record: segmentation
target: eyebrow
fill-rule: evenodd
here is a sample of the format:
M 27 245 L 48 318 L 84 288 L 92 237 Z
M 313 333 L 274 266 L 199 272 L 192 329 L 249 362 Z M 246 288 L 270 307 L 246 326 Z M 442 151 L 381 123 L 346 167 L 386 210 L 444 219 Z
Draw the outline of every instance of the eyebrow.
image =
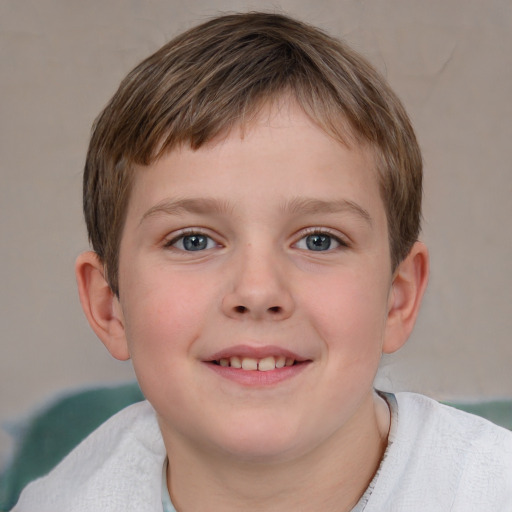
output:
M 337 213 L 342 213 L 347 212 L 352 213 L 361 218 L 371 226 L 372 224 L 372 219 L 368 211 L 358 204 L 352 201 L 344 199 L 334 200 L 323 200 L 315 198 L 307 198 L 297 197 L 287 202 L 283 208 L 283 212 L 289 212 L 293 214 Z
M 165 199 L 148 209 L 142 216 L 139 225 L 147 218 L 160 214 L 175 215 L 179 215 L 187 213 L 192 213 L 205 215 L 218 214 L 230 215 L 235 207 L 227 201 L 218 200 L 213 198 L 185 198 L 181 199 Z M 352 213 L 361 218 L 371 226 L 372 220 L 368 211 L 356 203 L 352 201 L 344 199 L 336 200 L 325 200 L 313 198 L 296 197 L 284 203 L 281 209 L 283 213 L 308 215 L 319 213 L 342 213 L 347 212 Z
M 141 224 L 146 218 L 160 214 L 174 215 L 178 215 L 186 213 L 207 214 L 230 214 L 234 208 L 226 201 L 221 201 L 211 198 L 187 198 L 185 199 L 164 199 L 146 211 L 142 216 L 139 224 Z

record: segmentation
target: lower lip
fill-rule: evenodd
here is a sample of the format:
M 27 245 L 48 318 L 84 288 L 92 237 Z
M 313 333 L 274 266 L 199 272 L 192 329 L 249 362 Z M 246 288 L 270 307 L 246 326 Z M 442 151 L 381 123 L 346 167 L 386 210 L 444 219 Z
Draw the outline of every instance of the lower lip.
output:
M 206 363 L 208 367 L 222 377 L 242 385 L 250 387 L 262 387 L 271 386 L 292 378 L 299 374 L 309 365 L 309 362 L 303 362 L 293 365 L 267 371 L 251 370 L 246 370 L 229 367 L 225 367 L 212 363 Z

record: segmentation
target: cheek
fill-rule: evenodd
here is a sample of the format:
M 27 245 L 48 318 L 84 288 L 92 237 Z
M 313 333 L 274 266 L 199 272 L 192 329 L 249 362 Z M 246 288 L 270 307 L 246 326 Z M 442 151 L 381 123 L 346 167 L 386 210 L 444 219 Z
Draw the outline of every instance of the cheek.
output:
M 145 353 L 145 357 L 155 357 L 155 351 L 168 355 L 173 352 L 186 350 L 197 336 L 203 322 L 213 301 L 206 285 L 205 280 L 191 274 L 176 272 L 172 273 L 156 268 L 142 273 L 133 273 L 126 283 L 130 288 L 129 301 L 122 306 L 127 320 L 125 325 L 127 339 L 131 349 L 133 359 L 141 353 Z
M 206 310 L 211 301 L 197 291 L 201 289 L 198 282 L 177 274 L 172 276 L 167 273 L 148 272 L 143 274 L 134 275 L 129 278 L 131 288 L 128 302 L 123 305 L 126 321 L 125 326 L 127 340 L 135 373 L 140 386 L 147 399 L 159 410 L 170 408 L 174 410 L 182 410 L 187 405 L 183 401 L 187 390 L 183 388 L 194 364 L 194 345 L 202 332 L 204 319 L 209 314 Z
M 313 323 L 330 352 L 337 350 L 348 351 L 352 350 L 354 358 L 360 356 L 362 360 L 375 350 L 379 355 L 384 333 L 387 314 L 387 288 L 384 282 L 380 282 L 373 272 L 353 272 L 328 277 L 311 289 L 308 299 L 309 309 Z

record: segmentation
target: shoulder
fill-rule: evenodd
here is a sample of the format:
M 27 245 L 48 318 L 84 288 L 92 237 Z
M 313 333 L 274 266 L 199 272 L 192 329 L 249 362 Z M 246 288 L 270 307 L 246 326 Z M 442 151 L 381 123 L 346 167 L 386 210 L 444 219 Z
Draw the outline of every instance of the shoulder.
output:
M 395 400 L 392 428 L 389 438 L 388 448 L 374 492 L 372 503 L 379 503 L 377 510 L 387 510 L 385 503 L 393 510 L 437 511 L 466 512 L 470 510 L 486 511 L 503 510 L 512 510 L 512 432 L 497 426 L 484 419 L 441 404 L 424 396 L 411 393 L 399 393 L 388 398 Z
M 405 394 L 397 398 L 402 421 L 417 431 L 418 435 L 417 444 L 425 455 L 433 460 L 433 469 L 439 470 L 438 478 L 446 476 L 446 471 L 451 471 L 452 484 L 458 503 L 464 503 L 468 511 L 478 503 L 483 507 L 491 503 L 502 506 L 506 503 L 512 511 L 512 432 L 496 425 L 482 418 L 439 403 L 421 395 L 413 394 Z
M 395 395 L 398 406 L 399 428 L 403 435 L 409 434 L 418 437 L 418 440 L 427 439 L 438 444 L 442 444 L 459 449 L 466 453 L 480 454 L 484 457 L 491 454 L 493 447 L 499 448 L 500 453 L 505 456 L 505 463 L 512 464 L 512 457 L 508 458 L 504 448 L 512 449 L 512 432 L 496 425 L 483 418 L 470 414 L 440 403 L 425 396 L 413 393 L 399 393 Z
M 162 465 L 165 458 L 165 450 L 154 410 L 148 402 L 142 402 L 130 406 L 115 415 L 97 429 L 71 452 L 57 467 L 46 476 L 30 484 L 23 492 L 13 512 L 20 512 L 36 510 L 57 512 L 62 511 L 83 512 L 93 510 L 155 510 L 153 502 L 161 507 L 160 494 L 155 487 L 160 485 Z M 131 506 L 126 508 L 128 502 Z

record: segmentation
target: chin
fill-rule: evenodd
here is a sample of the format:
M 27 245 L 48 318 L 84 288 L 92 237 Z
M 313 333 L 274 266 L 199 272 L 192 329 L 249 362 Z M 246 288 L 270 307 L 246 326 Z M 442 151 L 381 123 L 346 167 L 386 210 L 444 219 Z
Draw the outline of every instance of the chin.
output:
M 236 459 L 247 462 L 262 463 L 272 463 L 283 462 L 293 458 L 301 453 L 301 445 L 306 443 L 302 442 L 297 428 L 274 421 L 266 422 L 252 421 L 244 425 L 238 424 L 236 428 L 232 428 L 222 433 L 215 442 L 220 450 Z

